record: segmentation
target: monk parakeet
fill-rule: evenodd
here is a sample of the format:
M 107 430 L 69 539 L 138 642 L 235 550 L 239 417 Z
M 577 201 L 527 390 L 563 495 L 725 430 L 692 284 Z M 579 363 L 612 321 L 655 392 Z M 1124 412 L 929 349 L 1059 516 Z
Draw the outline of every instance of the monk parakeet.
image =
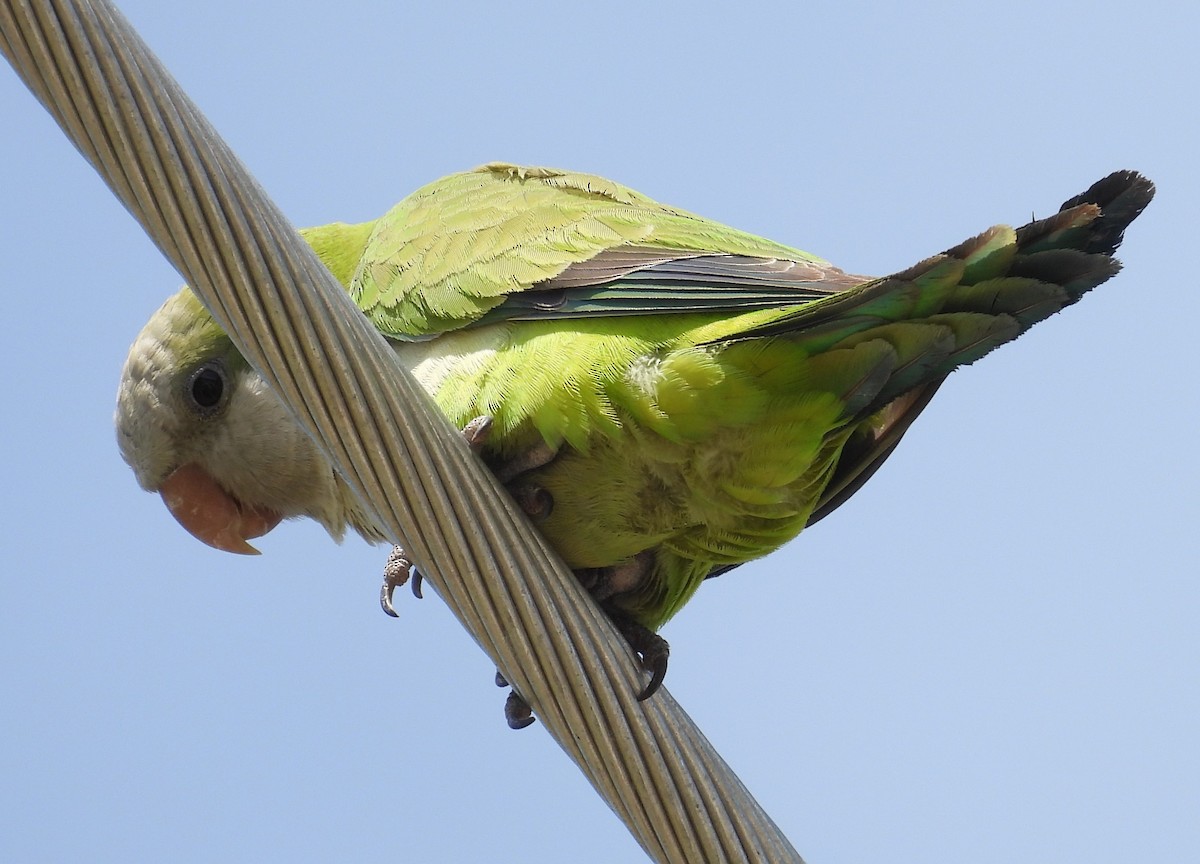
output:
M 1058 214 L 1015 230 L 1001 225 L 890 277 L 853 276 L 812 255 L 664 205 L 610 180 L 566 171 L 492 164 L 428 184 L 370 223 L 329 225 L 300 232 L 444 412 L 506 483 L 568 566 L 575 570 L 651 667 L 650 695 L 665 671 L 667 645 L 653 634 L 684 605 L 705 579 L 773 551 L 847 500 L 880 466 L 950 372 L 979 358 L 1076 300 L 1120 269 L 1113 255 L 1127 226 L 1152 199 L 1154 185 L 1135 172 L 1116 172 L 1065 203 Z M 177 519 L 200 539 L 222 550 L 252 552 L 247 542 L 289 517 L 311 516 L 339 540 L 349 527 L 373 542 L 383 538 L 340 477 L 186 287 L 156 312 L 132 346 L 120 383 L 116 419 L 119 447 L 143 488 L 160 493 Z

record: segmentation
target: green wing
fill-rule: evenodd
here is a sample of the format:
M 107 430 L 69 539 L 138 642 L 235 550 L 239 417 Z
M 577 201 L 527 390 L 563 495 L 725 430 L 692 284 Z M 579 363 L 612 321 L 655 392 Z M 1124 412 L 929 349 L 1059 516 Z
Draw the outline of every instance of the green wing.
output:
M 376 222 L 351 283 L 351 295 L 381 331 L 394 338 L 422 338 L 473 325 L 509 320 L 699 312 L 729 312 L 794 305 L 842 291 L 862 281 L 807 253 L 660 204 L 621 185 L 593 175 L 496 163 L 444 178 L 416 191 Z

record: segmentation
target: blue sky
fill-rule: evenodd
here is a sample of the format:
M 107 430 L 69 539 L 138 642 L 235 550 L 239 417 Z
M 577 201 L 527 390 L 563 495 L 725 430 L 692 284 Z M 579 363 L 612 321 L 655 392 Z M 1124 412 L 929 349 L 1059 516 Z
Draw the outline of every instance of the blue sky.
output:
M 1114 168 L 1138 168 L 1158 182 L 1159 198 L 1129 232 L 1118 279 L 948 383 L 890 461 L 850 504 L 774 556 L 710 583 L 664 633 L 673 646 L 669 687 L 811 864 L 877 861 L 1192 861 L 1200 841 L 1200 657 L 1195 358 L 1197 153 L 1195 11 L 1175 3 L 1007 3 L 471 4 L 179 3 L 135 1 L 121 7 L 296 224 L 370 219 L 431 178 L 497 159 L 604 173 L 659 199 L 820 254 L 857 273 L 897 271 L 990 225 L 1042 215 Z M 7 390 L 1 428 L 11 457 L 0 492 L 0 859 L 10 861 L 639 861 L 640 849 L 541 728 L 510 732 L 489 663 L 436 597 L 402 599 L 398 622 L 380 613 L 375 598 L 386 550 L 351 540 L 339 548 L 315 524 L 287 524 L 263 540 L 256 560 L 223 555 L 189 538 L 119 460 L 110 426 L 117 374 L 135 332 L 180 279 L 12 73 L 0 68 L 0 276 L 11 337 L 0 348 Z

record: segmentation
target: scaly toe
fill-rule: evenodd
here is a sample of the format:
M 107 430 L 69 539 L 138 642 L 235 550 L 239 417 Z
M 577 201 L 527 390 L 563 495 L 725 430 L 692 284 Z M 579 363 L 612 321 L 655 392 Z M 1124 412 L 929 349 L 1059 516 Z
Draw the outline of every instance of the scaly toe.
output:
M 505 718 L 510 728 L 516 730 L 525 728 L 535 722 L 531 707 L 514 689 L 507 698 L 504 710 Z
M 405 584 L 409 579 L 413 566 L 402 547 L 394 546 L 391 551 L 385 565 L 382 585 L 380 592 L 380 603 L 384 612 L 392 617 L 399 617 L 393 605 L 393 596 L 395 589 Z M 414 591 L 419 581 L 419 575 L 414 583 Z

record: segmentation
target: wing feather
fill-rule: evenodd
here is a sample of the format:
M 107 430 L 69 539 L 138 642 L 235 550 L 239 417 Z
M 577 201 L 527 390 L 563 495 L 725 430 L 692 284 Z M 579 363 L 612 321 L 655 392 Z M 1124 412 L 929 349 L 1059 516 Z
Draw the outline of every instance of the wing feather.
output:
M 739 311 L 802 303 L 840 291 L 861 281 L 811 255 L 659 203 L 604 178 L 550 169 L 495 164 L 441 179 L 409 196 L 377 222 L 351 284 L 351 296 L 383 332 L 395 338 L 426 338 L 464 327 L 503 320 L 706 311 Z

